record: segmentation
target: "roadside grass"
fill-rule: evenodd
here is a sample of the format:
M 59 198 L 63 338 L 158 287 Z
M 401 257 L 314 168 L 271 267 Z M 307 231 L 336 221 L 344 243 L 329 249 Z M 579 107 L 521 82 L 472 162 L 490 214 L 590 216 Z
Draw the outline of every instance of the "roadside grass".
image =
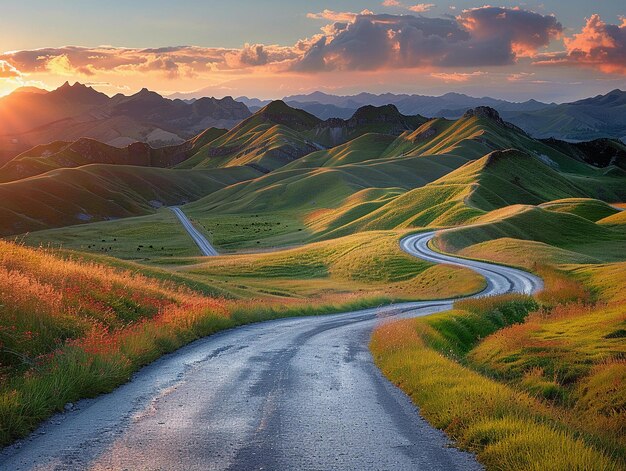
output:
M 405 391 L 420 408 L 422 415 L 433 425 L 442 429 L 462 447 L 475 452 L 487 469 L 528 470 L 617 470 L 626 467 L 626 401 L 624 382 L 626 375 L 626 348 L 624 344 L 626 263 L 602 265 L 568 265 L 567 270 L 535 265 L 534 269 L 544 280 L 546 288 L 536 299 L 510 296 L 456 301 L 454 310 L 428 317 L 398 321 L 382 325 L 375 330 L 370 346 L 377 364 L 388 378 Z

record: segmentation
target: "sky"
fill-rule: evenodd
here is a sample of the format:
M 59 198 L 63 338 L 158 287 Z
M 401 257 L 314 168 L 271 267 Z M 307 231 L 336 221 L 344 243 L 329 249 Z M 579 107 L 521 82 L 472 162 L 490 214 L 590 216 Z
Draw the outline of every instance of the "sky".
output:
M 544 101 L 564 102 L 626 87 L 626 8 L 622 0 L 506 1 L 491 5 L 467 0 L 447 1 L 429 0 L 417 4 L 415 0 L 339 1 L 299 0 L 227 0 L 131 0 L 30 0 L 26 1 L 0 0 L 0 96 L 24 85 L 52 89 L 67 81 L 86 83 L 107 94 L 131 94 L 145 87 L 167 95 L 176 92 L 196 95 L 273 98 L 316 91 L 345 95 L 363 92 L 438 95 L 451 91 L 520 101 L 532 98 Z

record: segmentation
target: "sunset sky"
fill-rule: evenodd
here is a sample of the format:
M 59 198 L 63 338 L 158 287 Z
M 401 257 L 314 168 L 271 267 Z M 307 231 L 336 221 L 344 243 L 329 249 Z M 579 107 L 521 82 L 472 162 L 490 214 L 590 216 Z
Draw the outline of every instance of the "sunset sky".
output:
M 271 98 L 320 90 L 335 94 L 351 94 L 363 91 L 437 95 L 452 91 L 517 100 L 567 101 L 606 92 L 615 88 L 626 88 L 626 9 L 622 0 L 501 2 L 490 7 L 473 1 L 436 1 L 427 3 L 399 0 L 357 1 L 284 1 L 118 0 L 103 2 L 92 0 L 31 0 L 24 2 L 1 0 L 0 38 L 0 96 L 24 85 L 52 89 L 66 81 L 87 83 L 110 95 L 121 92 L 127 95 L 145 87 L 164 93 L 202 91 L 201 95 Z

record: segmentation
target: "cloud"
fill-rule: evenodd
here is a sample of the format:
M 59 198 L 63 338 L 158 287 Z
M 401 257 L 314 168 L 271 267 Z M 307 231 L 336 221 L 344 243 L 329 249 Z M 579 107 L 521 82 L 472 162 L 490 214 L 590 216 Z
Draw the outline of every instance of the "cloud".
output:
M 480 71 L 476 71 L 471 73 L 431 73 L 430 76 L 436 78 L 440 79 L 448 83 L 451 82 L 466 82 L 473 78 L 481 76 L 486 76 L 488 73 Z
M 564 38 L 564 43 L 566 48 L 564 52 L 543 55 L 543 60 L 537 61 L 538 65 L 567 65 L 594 68 L 606 73 L 613 73 L 626 75 L 626 18 L 621 18 L 622 23 L 618 25 L 608 24 L 601 20 L 600 15 L 595 14 L 586 20 L 586 22 L 580 33 Z
M 536 74 L 532 73 L 526 72 L 520 72 L 518 73 L 514 73 L 510 74 L 506 77 L 507 81 L 514 82 L 523 82 L 532 77 Z
M 91 80 L 118 81 L 113 75 L 124 77 L 135 74 L 146 74 L 171 80 L 189 78 L 213 80 L 217 76 L 246 75 L 252 73 L 292 73 L 307 74 L 334 70 L 355 71 L 370 71 L 404 69 L 422 69 L 431 72 L 458 67 L 474 68 L 515 64 L 519 58 L 537 55 L 540 50 L 561 34 L 562 28 L 554 17 L 514 8 L 486 7 L 463 10 L 457 17 L 429 18 L 419 15 L 375 14 L 368 10 L 359 13 L 325 10 L 319 13 L 309 13 L 307 17 L 324 22 L 320 33 L 287 46 L 260 44 L 245 44 L 240 48 L 219 48 L 188 46 L 153 48 L 124 48 L 108 46 L 89 47 L 73 46 L 16 51 L 0 54 L 0 60 L 24 74 L 56 75 L 66 77 L 86 77 Z M 417 4 L 414 8 L 427 9 L 433 4 Z M 395 0 L 388 0 L 387 5 L 396 5 Z
M 419 4 L 408 6 L 408 10 L 419 13 L 426 12 L 428 11 L 435 6 L 435 4 L 429 3 L 419 3 Z
M 551 40 L 559 38 L 563 30 L 561 25 L 554 16 L 541 14 L 517 8 L 506 8 L 485 6 L 483 7 L 464 10 L 462 14 L 457 17 L 458 22 L 470 32 L 476 41 L 482 42 L 505 41 L 516 57 L 525 57 L 534 56 L 538 49 L 549 45 Z
M 398 0 L 384 0 L 380 5 L 387 7 L 392 7 L 401 8 L 417 13 L 423 13 L 428 11 L 436 5 L 432 3 L 421 3 L 413 5 L 407 5 L 403 3 Z
M 208 73 L 217 69 L 226 69 L 230 68 L 227 58 L 237 56 L 241 60 L 235 61 L 237 68 L 247 67 L 261 62 L 265 56 L 274 58 L 272 47 L 263 47 L 259 50 L 247 45 L 241 49 L 207 48 L 188 46 L 143 49 L 135 48 L 122 48 L 107 46 L 91 47 L 69 46 L 9 52 L 0 56 L 0 60 L 8 61 L 24 73 L 48 73 L 61 76 L 83 76 L 90 77 L 99 73 L 110 73 L 122 75 L 137 73 L 154 73 L 170 79 L 192 76 L 195 74 Z
M 455 18 L 428 18 L 420 16 L 380 14 L 355 14 L 349 22 L 347 13 L 328 15 L 322 12 L 321 17 L 342 19 L 322 29 L 324 34 L 315 41 L 293 68 L 300 71 L 345 70 L 374 70 L 386 68 L 470 67 L 507 65 L 515 63 L 518 58 L 537 55 L 538 51 L 560 36 L 563 28 L 554 17 L 514 8 L 503 8 L 487 6 L 464 11 Z
M 308 13 L 306 18 L 321 20 L 326 20 L 336 22 L 352 22 L 357 16 L 362 15 L 371 15 L 374 13 L 369 10 L 364 10 L 360 13 L 346 12 L 339 12 L 331 10 L 326 9 L 321 12 L 317 13 Z
M 8 62 L 4 60 L 0 60 L 0 79 L 22 79 L 22 73 L 12 65 Z

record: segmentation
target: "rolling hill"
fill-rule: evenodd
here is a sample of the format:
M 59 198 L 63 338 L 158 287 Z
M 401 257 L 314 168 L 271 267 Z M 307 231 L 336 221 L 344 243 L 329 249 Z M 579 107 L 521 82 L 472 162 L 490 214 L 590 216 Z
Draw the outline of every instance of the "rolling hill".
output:
M 57 141 L 46 145 L 37 146 L 19 155 L 0 168 L 0 182 L 8 182 L 41 174 L 51 170 L 62 168 L 72 168 L 92 164 L 110 164 L 168 168 L 180 163 L 188 158 L 204 146 L 225 133 L 223 129 L 210 128 L 189 141 L 179 145 L 164 147 L 156 149 L 145 143 L 136 142 L 124 148 L 114 147 L 89 138 L 82 138 L 74 142 Z
M 122 165 L 93 164 L 75 168 L 66 168 L 54 170 L 41 175 L 12 182 L 0 184 L 0 196 L 2 203 L 0 210 L 0 235 L 4 236 L 45 229 L 153 213 L 158 208 L 164 205 L 176 205 L 185 203 L 237 182 L 258 176 L 258 172 L 248 167 L 208 170 L 185 171 Z
M 395 137 L 407 131 L 411 131 L 428 120 L 420 116 L 403 116 L 394 106 L 372 107 L 364 107 L 356 111 L 349 120 L 331 119 L 322 121 L 305 111 L 293 108 L 281 101 L 274 101 L 267 105 L 179 166 L 181 168 L 197 168 L 237 165 L 252 165 L 265 172 L 275 170 L 313 152 L 342 144 L 369 133 L 376 133 Z
M 206 145 L 190 158 L 178 166 L 178 168 L 212 168 L 233 166 L 250 165 L 266 173 L 276 169 L 311 152 L 320 148 L 300 133 L 319 124 L 319 120 L 313 116 L 303 111 L 290 108 L 282 102 L 276 101 L 266 106 L 219 138 Z
M 412 132 L 406 132 L 397 137 L 380 134 L 367 134 L 330 149 L 313 152 L 259 178 L 218 191 L 189 205 L 187 210 L 219 236 L 236 217 L 245 218 L 269 212 L 291 220 L 292 238 L 286 238 L 283 230 L 278 240 L 308 240 L 336 237 L 367 230 L 454 225 L 469 222 L 490 211 L 516 204 L 536 205 L 566 198 L 599 198 L 614 202 L 626 198 L 623 173 L 615 165 L 599 168 L 531 137 L 518 128 L 503 121 L 493 109 L 477 108 L 458 120 L 431 120 Z M 276 243 L 275 234 L 257 232 L 247 234 L 249 242 L 269 245 Z M 237 237 L 245 246 L 245 233 Z
M 176 146 L 156 150 L 132 162 L 154 172 L 149 166 L 166 166 L 180 162 L 167 174 L 178 180 L 181 171 L 190 178 L 197 172 L 236 169 L 243 175 L 206 192 L 196 191 L 186 199 L 192 202 L 184 209 L 212 235 L 217 246 L 229 249 L 272 246 L 343 236 L 362 231 L 451 226 L 471 222 L 492 211 L 512 205 L 535 205 L 571 198 L 594 198 L 612 202 L 626 199 L 624 172 L 618 165 L 618 159 L 590 159 L 591 152 L 583 146 L 536 140 L 517 127 L 503 120 L 495 110 L 484 106 L 470 110 L 457 120 L 436 119 L 424 122 L 421 117 L 403 117 L 394 107 L 361 109 L 352 119 L 355 138 L 328 149 L 312 139 L 329 123 L 279 101 L 269 104 L 228 132 L 207 131 L 182 147 Z M 71 202 L 64 218 L 56 227 L 76 222 L 76 214 L 96 214 L 100 218 L 146 214 L 146 198 L 141 197 L 139 207 L 127 212 L 95 210 L 77 210 Z M 80 164 L 86 160 L 75 159 L 70 146 L 46 157 L 48 161 Z M 23 183 L 27 189 L 35 182 L 63 179 L 64 171 L 56 171 L 12 183 Z M 621 151 L 614 141 L 604 140 L 593 144 L 592 149 L 608 153 Z M 106 163 L 124 163 L 130 148 L 115 154 L 118 160 Z M 42 155 L 40 148 L 28 154 Z M 98 187 L 96 193 L 109 191 Z M 7 233 L 16 233 L 13 226 Z M 417 126 L 415 130 L 401 128 Z
M 349 119 L 331 118 L 319 124 L 310 132 L 315 141 L 326 146 L 333 146 L 341 144 L 367 133 L 377 133 L 397 136 L 407 131 L 412 131 L 429 120 L 421 115 L 408 116 L 402 115 L 394 105 L 373 106 L 368 105 L 357 109 Z

